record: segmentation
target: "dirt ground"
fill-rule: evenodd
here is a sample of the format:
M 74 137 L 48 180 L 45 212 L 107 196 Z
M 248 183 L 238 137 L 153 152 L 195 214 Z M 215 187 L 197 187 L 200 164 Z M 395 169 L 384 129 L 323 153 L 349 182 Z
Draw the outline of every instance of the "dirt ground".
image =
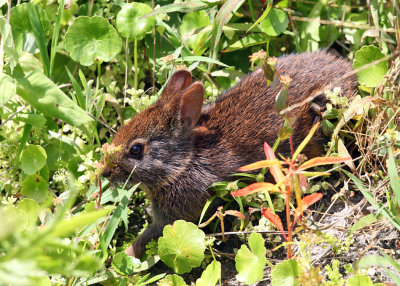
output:
M 376 212 L 366 201 L 361 193 L 357 191 L 351 191 L 356 188 L 351 185 L 343 184 L 343 180 L 337 178 L 330 178 L 331 186 L 340 180 L 339 187 L 319 191 L 325 196 L 319 202 L 314 205 L 310 213 L 306 215 L 309 222 L 313 220 L 312 228 L 337 239 L 338 243 L 335 246 L 335 241 L 330 243 L 310 244 L 311 262 L 314 267 L 319 267 L 324 274 L 324 266 L 332 264 L 333 259 L 340 260 L 340 270 L 345 278 L 350 275 L 345 273 L 344 265 L 349 264 L 353 265 L 364 255 L 372 254 L 381 255 L 381 251 L 390 254 L 396 259 L 400 259 L 399 240 L 399 233 L 388 221 L 382 220 L 366 228 L 357 231 L 352 235 L 352 239 L 348 239 L 351 226 L 362 217 L 372 212 Z M 235 277 L 237 273 L 235 267 L 234 254 L 244 242 L 238 235 L 229 235 L 227 242 L 216 241 L 214 245 L 214 253 L 222 264 L 222 284 L 226 286 L 245 285 L 237 281 Z M 270 251 L 281 243 L 269 242 L 271 235 L 263 233 L 266 240 L 267 258 L 274 265 L 286 259 L 286 250 L 282 247 L 273 252 Z M 365 271 L 375 282 L 392 283 L 385 271 L 378 267 L 371 267 Z M 188 285 L 194 285 L 196 280 L 200 277 L 203 270 L 200 266 L 187 274 L 180 275 Z M 152 276 L 162 273 L 174 274 L 172 270 L 160 261 L 149 270 Z M 270 285 L 270 267 L 266 266 L 264 279 L 253 285 Z M 136 234 L 142 226 L 138 224 L 139 219 L 135 225 L 130 225 L 132 233 Z M 302 256 L 302 250 L 295 244 L 293 248 L 295 256 Z M 294 240 L 300 240 L 295 235 Z M 144 222 L 143 215 L 140 221 Z M 274 235 L 275 239 L 280 235 Z M 339 251 L 334 248 L 343 249 Z M 350 241 L 349 245 L 345 244 Z

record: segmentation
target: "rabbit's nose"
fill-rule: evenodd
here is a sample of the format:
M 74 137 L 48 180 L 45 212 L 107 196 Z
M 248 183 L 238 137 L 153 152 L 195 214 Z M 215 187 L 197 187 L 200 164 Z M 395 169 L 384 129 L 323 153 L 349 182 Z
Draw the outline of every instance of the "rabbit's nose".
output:
M 111 168 L 107 166 L 106 165 L 102 173 L 103 178 L 104 177 L 109 177 L 111 174 Z

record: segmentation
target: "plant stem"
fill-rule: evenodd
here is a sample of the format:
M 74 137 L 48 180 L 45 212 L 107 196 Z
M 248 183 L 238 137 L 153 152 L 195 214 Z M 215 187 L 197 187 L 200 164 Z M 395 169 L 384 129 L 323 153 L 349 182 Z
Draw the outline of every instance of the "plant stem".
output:
M 94 4 L 94 0 L 90 0 L 89 6 L 88 17 L 91 17 L 92 15 L 93 8 Z
M 153 63 L 152 80 L 152 91 L 154 95 L 155 93 L 155 79 L 156 61 L 156 29 L 154 25 L 153 30 Z M 152 0 L 152 8 L 154 11 L 154 5 L 155 7 L 154 1 L 155 0 Z
M 4 63 L 4 58 L 5 54 L 4 47 L 5 40 L 3 36 L 1 39 L 0 46 L 0 73 L 4 72 L 3 71 Z
M 252 0 L 248 0 L 249 8 L 251 15 L 253 23 L 254 22 L 256 21 L 256 17 L 254 11 Z
M 134 43 L 134 89 L 137 90 L 138 84 L 138 75 L 137 58 L 137 41 L 135 38 Z
M 292 157 L 293 157 L 294 153 L 293 142 L 293 138 L 291 134 L 290 139 L 290 145 Z
M 286 209 L 286 217 L 287 223 L 286 221 L 288 233 L 288 238 L 287 243 L 288 241 L 287 248 L 287 257 L 289 260 L 292 256 L 291 246 L 292 238 L 292 230 L 290 227 L 290 221 L 291 223 L 290 216 L 290 201 L 289 203 L 290 197 L 290 189 L 289 187 L 285 187 L 287 193 L 288 192 L 285 199 Z
M 302 214 L 303 210 L 301 196 L 301 189 L 298 175 L 296 173 L 294 176 L 294 187 L 296 199 L 297 204 L 297 208 L 301 211 L 300 217 Z
M 101 63 L 99 60 L 97 63 L 97 70 L 98 70 L 96 82 L 96 93 L 95 91 L 96 95 L 99 89 L 101 74 Z
M 124 96 L 123 105 L 125 108 L 126 89 L 127 91 L 128 84 L 127 86 L 128 70 L 128 64 L 129 46 L 129 40 L 130 39 L 126 38 L 125 53 L 125 75 L 124 82 L 123 94 Z

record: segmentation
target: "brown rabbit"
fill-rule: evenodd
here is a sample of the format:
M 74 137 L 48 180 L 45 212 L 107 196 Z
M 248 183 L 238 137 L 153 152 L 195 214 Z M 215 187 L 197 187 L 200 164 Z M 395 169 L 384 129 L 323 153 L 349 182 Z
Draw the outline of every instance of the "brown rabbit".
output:
M 211 183 L 227 179 L 227 175 L 235 171 L 241 166 L 264 159 L 263 143 L 274 144 L 278 131 L 283 125 L 283 121 L 275 110 L 275 98 L 282 86 L 279 81 L 267 86 L 262 70 L 258 69 L 244 78 L 241 82 L 218 97 L 215 102 L 203 107 L 204 89 L 201 82 L 191 83 L 192 77 L 189 71 L 181 70 L 174 73 L 157 101 L 147 109 L 133 117 L 130 122 L 119 129 L 113 141 L 114 146 L 121 146 L 120 151 L 114 155 L 114 167 L 106 167 L 103 173 L 111 182 L 123 184 L 132 172 L 130 183 L 142 183 L 152 203 L 152 216 L 153 222 L 134 242 L 125 253 L 138 257 L 144 254 L 146 245 L 150 240 L 159 238 L 165 225 L 179 219 L 194 221 L 198 218 L 209 195 L 207 188 Z M 321 94 L 314 101 L 323 102 L 323 90 L 340 86 L 342 96 L 350 96 L 355 90 L 356 80 L 349 62 L 324 50 L 312 53 L 294 54 L 278 58 L 276 69 L 279 74 L 288 76 L 292 79 L 288 89 L 288 104 L 292 105 L 301 102 L 309 96 Z M 305 138 L 313 124 L 319 119 L 315 112 L 310 110 L 310 101 L 291 111 L 297 119 L 294 125 L 293 139 L 295 147 Z M 326 139 L 319 130 L 303 152 L 308 158 L 321 155 Z M 278 152 L 288 155 L 290 151 L 288 140 L 284 140 L 278 148 Z

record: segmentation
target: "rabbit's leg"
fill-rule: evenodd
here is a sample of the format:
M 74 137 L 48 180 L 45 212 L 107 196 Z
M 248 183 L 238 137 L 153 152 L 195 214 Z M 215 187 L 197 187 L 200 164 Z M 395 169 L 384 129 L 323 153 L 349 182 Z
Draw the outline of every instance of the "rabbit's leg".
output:
M 140 258 L 145 254 L 146 248 L 147 243 L 154 239 L 158 239 L 162 234 L 163 226 L 158 224 L 150 224 L 144 231 L 141 235 L 136 238 L 136 239 L 131 245 L 125 252 L 127 255 L 137 257 L 135 258 Z

